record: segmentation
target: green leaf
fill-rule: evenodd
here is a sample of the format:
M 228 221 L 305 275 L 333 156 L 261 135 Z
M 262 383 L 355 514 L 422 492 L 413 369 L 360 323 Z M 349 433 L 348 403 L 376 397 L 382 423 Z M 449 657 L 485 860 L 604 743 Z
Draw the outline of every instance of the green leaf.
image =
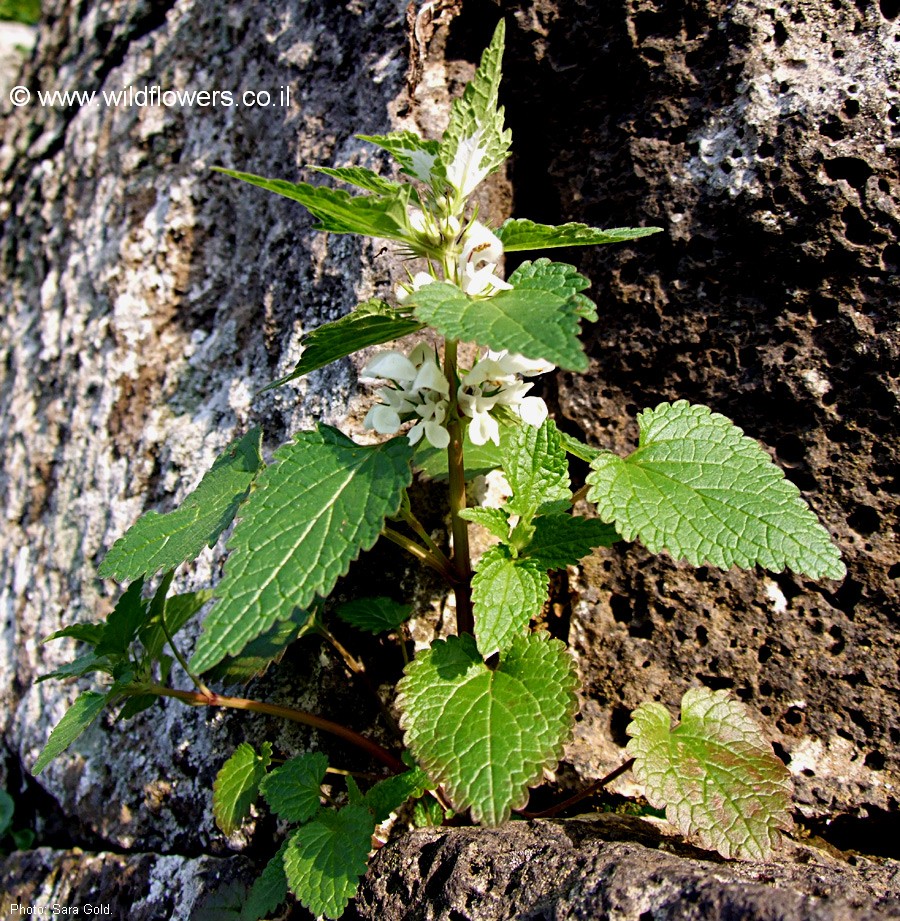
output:
M 37 683 L 51 679 L 59 680 L 87 675 L 96 672 L 103 672 L 111 675 L 115 666 L 112 659 L 106 656 L 98 657 L 95 653 L 91 652 L 62 665 L 52 672 L 42 675 L 36 679 Z
M 316 916 L 324 915 L 337 920 L 356 891 L 359 880 L 365 873 L 375 825 L 371 812 L 362 805 L 350 805 L 338 811 L 323 810 L 316 819 L 299 828 L 289 839 L 284 860 L 285 871 L 290 888 L 306 908 Z
M 372 143 L 388 151 L 401 165 L 404 172 L 426 182 L 430 181 L 431 170 L 439 150 L 439 142 L 423 139 L 413 132 L 406 130 L 385 135 L 356 135 L 359 139 Z
M 142 599 L 143 578 L 139 577 L 119 598 L 112 612 L 108 615 L 102 636 L 97 643 L 94 650 L 95 656 L 123 656 L 147 617 L 147 603 Z
M 519 555 L 532 560 L 543 570 L 553 570 L 576 564 L 596 547 L 611 546 L 621 539 L 613 526 L 596 519 L 592 519 L 561 513 L 557 513 L 539 517 L 535 522 L 534 535 L 526 548 Z
M 88 645 L 95 646 L 101 639 L 105 630 L 105 623 L 77 623 L 68 626 L 50 635 L 43 640 L 42 644 L 58 639 L 67 637 L 71 637 L 81 642 L 87 643 Z
M 415 658 L 398 686 L 402 726 L 406 731 L 406 743 L 434 783 L 443 785 L 457 812 L 471 807 L 474 820 L 494 826 L 508 819 L 511 811 L 526 805 L 528 786 L 538 781 L 544 768 L 556 765 L 571 730 L 576 706 L 574 665 L 562 643 L 542 633 L 516 638 L 493 671 L 484 664 L 472 636 L 454 637 L 438 641 Z
M 337 321 L 324 324 L 302 338 L 303 351 L 299 362 L 292 372 L 265 387 L 263 391 L 282 385 L 365 348 L 395 340 L 422 329 L 422 324 L 402 314 L 379 299 L 371 299 Z
M 179 594 L 165 599 L 164 612 L 155 611 L 148 622 L 139 632 L 139 637 L 151 662 L 159 659 L 167 641 L 161 623 L 163 617 L 170 636 L 174 637 L 194 615 L 198 613 L 206 603 L 210 601 L 213 595 L 212 590 L 199 590 L 199 591 Z
M 637 708 L 626 731 L 632 738 L 626 749 L 635 760 L 634 775 L 644 786 L 649 804 L 666 810 L 666 818 L 687 836 L 696 836 L 704 847 L 717 850 L 725 857 L 769 860 L 779 841 L 778 827 L 790 828 L 791 781 L 789 773 L 743 705 L 728 697 L 727 692 L 697 688 L 689 690 L 682 699 L 680 723 L 673 729 L 669 712 L 659 703 L 646 703 Z
M 524 634 L 531 620 L 539 615 L 548 596 L 549 580 L 546 572 L 535 561 L 528 559 L 513 559 L 505 546 L 488 549 L 480 561 L 472 582 L 472 597 L 478 650 L 484 658 L 509 648 L 514 639 Z
M 567 509 L 572 498 L 566 454 L 557 429 L 552 420 L 548 419 L 538 428 L 525 424 L 506 431 L 501 441 L 504 454 L 503 469 L 513 494 L 505 507 L 510 514 L 517 515 L 527 523 L 537 515 Z
M 394 630 L 410 618 L 412 611 L 412 605 L 401 604 L 387 597 L 374 597 L 353 600 L 342 604 L 335 609 L 337 616 L 358 629 L 366 631 L 376 635 Z
M 522 263 L 510 276 L 509 281 L 517 289 L 551 293 L 566 300 L 572 310 L 578 316 L 591 322 L 598 320 L 595 303 L 581 293 L 590 286 L 590 281 L 579 273 L 574 266 L 564 263 L 553 262 L 546 258 L 540 258 L 532 262 L 528 261 Z
M 490 441 L 481 446 L 472 445 L 466 428 L 463 441 L 465 476 L 466 481 L 499 468 L 502 462 L 502 453 L 499 446 Z M 414 457 L 415 469 L 428 479 L 445 482 L 448 478 L 448 455 L 446 449 L 433 448 L 424 437 L 417 446 Z M 501 432 L 503 427 L 501 422 Z
M 596 503 L 601 519 L 613 523 L 626 541 L 638 537 L 654 553 L 663 549 L 698 566 L 706 562 L 719 567 L 760 565 L 777 572 L 787 567 L 813 577 L 842 578 L 846 571 L 832 540 L 790 482 L 757 443 L 722 415 L 680 400 L 674 404 L 664 403 L 639 415 L 640 447 L 626 459 L 605 453 L 594 460 L 587 481 L 593 486 L 587 497 Z
M 265 673 L 272 664 L 280 661 L 286 650 L 292 643 L 301 637 L 314 631 L 316 626 L 316 608 L 310 610 L 295 608 L 287 620 L 277 622 L 259 636 L 250 642 L 236 656 L 227 656 L 210 669 L 206 670 L 206 674 L 211 680 L 222 681 L 225 685 L 238 683 L 246 684 Z
M 663 231 L 658 227 L 624 228 L 614 228 L 603 230 L 579 223 L 568 223 L 561 225 L 549 225 L 536 223 L 526 219 L 508 219 L 495 233 L 501 241 L 506 252 L 574 246 L 625 242 Z
M 497 171 L 508 157 L 512 133 L 504 128 L 504 109 L 498 106 L 498 99 L 505 34 L 505 22 L 501 20 L 472 80 L 466 87 L 462 96 L 453 102 L 448 126 L 441 141 L 434 173 L 448 182 L 464 198 L 488 175 Z
M 413 825 L 417 828 L 441 826 L 445 818 L 450 818 L 449 811 L 445 812 L 444 808 L 435 797 L 429 795 L 423 797 L 415 802 L 413 812 Z
M 329 232 L 358 234 L 379 238 L 407 241 L 409 236 L 407 225 L 407 209 L 412 191 L 412 186 L 399 186 L 391 195 L 374 195 L 352 196 L 345 191 L 326 187 L 266 178 L 243 172 L 213 166 L 216 171 L 299 202 L 319 221 L 315 229 Z
M 314 171 L 331 177 L 371 192 L 383 195 L 390 195 L 395 193 L 402 187 L 399 183 L 383 177 L 368 168 L 360 167 L 346 167 L 334 168 L 313 166 L 307 167 Z
M 287 880 L 284 867 L 284 858 L 287 848 L 286 840 L 267 864 L 262 873 L 252 885 L 241 910 L 240 921 L 258 921 L 274 913 L 285 900 L 288 893 Z
M 247 743 L 242 743 L 219 771 L 215 780 L 213 790 L 213 811 L 217 825 L 225 835 L 229 836 L 239 829 L 245 818 L 249 815 L 251 806 L 256 799 L 261 781 L 266 777 L 266 771 L 271 761 L 272 748 L 270 743 L 264 742 L 259 754 Z
M 99 715 L 107 701 L 108 695 L 90 691 L 83 691 L 51 732 L 49 740 L 30 771 L 36 777 L 55 758 L 63 752 L 78 738 Z
M 32 849 L 36 836 L 35 832 L 30 829 L 18 829 L 10 832 L 10 835 L 17 850 L 28 850 Z
M 377 541 L 386 517 L 395 515 L 412 476 L 410 468 L 412 449 L 404 436 L 375 446 L 359 446 L 335 429 L 322 425 L 316 431 L 302 432 L 275 453 L 274 462 L 260 477 L 229 542 L 231 553 L 216 592 L 218 601 L 207 617 L 191 666 L 197 672 L 204 672 L 230 654 L 234 655 L 280 620 L 288 620 L 296 609 L 308 608 L 316 595 L 327 596 L 340 576 L 347 573 L 350 563 Z
M 173 569 L 182 563 L 195 559 L 206 545 L 212 547 L 231 522 L 263 464 L 260 452 L 261 434 L 260 429 L 254 429 L 242 438 L 231 443 L 204 476 L 198 486 L 174 511 L 161 515 L 155 512 L 147 512 L 115 543 L 100 566 L 100 577 L 112 577 L 124 582 L 144 575 L 149 578 L 159 571 Z
M 125 721 L 150 708 L 160 700 L 159 696 L 152 694 L 142 694 L 128 697 L 116 717 L 117 721 Z
M 400 808 L 411 797 L 420 797 L 431 784 L 429 777 L 418 767 L 404 773 L 390 777 L 377 783 L 366 793 L 363 803 L 372 813 L 377 824 L 385 822 L 393 812 Z
M 492 534 L 505 542 L 509 539 L 509 514 L 502 509 L 485 507 L 474 507 L 461 510 L 460 515 L 463 519 L 480 524 Z
M 579 312 L 581 305 L 577 296 L 568 298 L 551 290 L 543 290 L 531 286 L 502 291 L 489 297 L 472 298 L 454 285 L 437 281 L 412 293 L 405 303 L 414 309 L 416 316 L 449 338 L 475 342 L 496 351 L 507 350 L 534 360 L 545 360 L 568 370 L 585 371 L 589 366 L 579 339 Z
M 6 834 L 10 827 L 15 809 L 15 805 L 12 797 L 4 790 L 0 789 L 0 838 Z
M 576 438 L 563 432 L 559 432 L 560 438 L 566 452 L 588 463 L 592 462 L 596 457 L 604 452 L 600 449 L 590 446 Z
M 314 752 L 301 755 L 290 759 L 267 775 L 259 788 L 272 810 L 282 818 L 290 822 L 304 822 L 310 819 L 319 811 L 321 792 L 320 788 L 325 776 L 328 765 L 328 758 L 320 752 Z

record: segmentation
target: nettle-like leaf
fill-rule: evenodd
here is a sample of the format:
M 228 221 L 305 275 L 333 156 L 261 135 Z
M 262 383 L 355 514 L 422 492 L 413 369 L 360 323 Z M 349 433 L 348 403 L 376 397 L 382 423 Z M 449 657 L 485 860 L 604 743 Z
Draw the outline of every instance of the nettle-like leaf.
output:
M 372 299 L 360 305 L 349 314 L 333 322 L 324 324 L 308 333 L 302 340 L 303 351 L 300 359 L 293 371 L 262 389 L 267 390 L 284 384 L 365 348 L 386 343 L 422 329 L 422 324 L 402 314 L 379 299 Z
M 559 435 L 563 446 L 568 453 L 590 464 L 597 456 L 605 452 L 601 449 L 588 445 L 575 437 L 560 431 Z
M 280 447 L 243 509 L 228 546 L 231 550 L 224 577 L 214 592 L 219 600 L 208 615 L 192 661 L 193 670 L 203 673 L 229 654 L 234 655 L 280 620 L 288 620 L 296 608 L 307 609 L 316 595 L 326 596 L 361 551 L 371 548 L 381 532 L 385 518 L 397 514 L 403 493 L 411 481 L 411 448 L 407 438 L 395 438 L 380 445 L 360 446 L 330 426 L 321 425 L 316 431 L 298 433 L 293 442 Z
M 511 810 L 525 806 L 529 786 L 540 779 L 543 769 L 556 764 L 571 730 L 576 706 L 575 690 L 577 683 L 573 663 L 562 643 L 541 633 L 515 638 L 493 671 L 484 663 L 472 636 L 454 637 L 435 642 L 429 650 L 419 653 L 398 685 L 398 699 L 408 747 L 435 784 L 441 784 L 457 810 L 471 809 L 475 820 L 494 826 L 508 819 Z
M 434 173 L 444 179 L 466 196 L 487 176 L 499 169 L 508 157 L 512 133 L 504 128 L 504 109 L 498 106 L 498 100 L 505 35 L 505 23 L 501 20 L 472 80 L 466 87 L 462 96 L 453 102 L 448 126 L 441 141 Z
M 267 775 L 260 784 L 260 791 L 273 811 L 288 822 L 304 822 L 312 818 L 320 808 L 321 785 L 324 779 L 328 765 L 328 758 L 321 751 L 301 755 L 290 759 Z
M 513 494 L 506 506 L 507 511 L 529 522 L 537 514 L 544 514 L 568 508 L 572 496 L 566 454 L 553 420 L 548 419 L 539 427 L 523 425 L 507 430 L 502 440 L 503 452 L 503 469 Z
M 102 637 L 105 630 L 105 623 L 75 623 L 67 626 L 55 632 L 42 640 L 42 644 L 58 639 L 70 637 L 94 647 Z
M 256 799 L 261 781 L 266 777 L 266 772 L 271 761 L 272 749 L 270 743 L 264 742 L 259 754 L 247 743 L 242 743 L 225 763 L 218 773 L 213 786 L 213 810 L 217 826 L 227 835 L 233 834 L 250 814 L 250 808 Z
M 372 813 L 376 823 L 381 824 L 389 818 L 390 814 L 400 808 L 411 797 L 421 797 L 431 785 L 428 775 L 419 768 L 413 769 L 378 782 L 365 794 L 362 802 Z
M 139 631 L 138 635 L 149 659 L 156 660 L 162 654 L 167 640 L 162 624 L 163 618 L 166 630 L 173 638 L 211 599 L 214 593 L 210 590 L 201 590 L 194 592 L 178 594 L 165 599 L 163 612 L 152 612 L 147 622 Z
M 625 459 L 605 452 L 593 461 L 588 498 L 596 504 L 601 519 L 614 523 L 626 541 L 638 537 L 654 553 L 663 549 L 696 565 L 707 562 L 718 567 L 761 565 L 776 572 L 787 568 L 814 577 L 842 578 L 846 571 L 838 550 L 795 488 L 759 445 L 723 416 L 704 407 L 681 402 L 663 404 L 639 414 L 640 447 Z
M 656 227 L 624 228 L 613 228 L 604 230 L 573 222 L 560 225 L 551 225 L 541 224 L 525 219 L 509 219 L 495 231 L 506 252 L 625 242 L 661 232 L 662 228 Z
M 359 139 L 372 143 L 388 151 L 401 166 L 404 172 L 424 182 L 430 182 L 432 169 L 439 150 L 439 142 L 422 138 L 413 132 L 406 130 L 385 135 L 356 135 Z
M 376 635 L 394 630 L 409 619 L 412 613 L 412 605 L 399 603 L 387 597 L 378 597 L 355 599 L 337 606 L 336 614 L 344 621 L 359 629 Z
M 555 295 L 565 300 L 577 316 L 592 322 L 598 319 L 594 302 L 580 292 L 590 287 L 590 281 L 579 273 L 574 266 L 564 263 L 553 262 L 545 257 L 532 261 L 523 262 L 510 276 L 509 281 L 518 291 L 531 290 Z
M 349 805 L 338 811 L 325 809 L 313 820 L 296 830 L 288 840 L 284 858 L 284 867 L 290 889 L 312 914 L 337 920 L 356 891 L 359 880 L 366 870 L 375 822 L 370 810 L 361 805 Z
M 287 897 L 288 887 L 284 866 L 284 856 L 287 849 L 287 839 L 268 863 L 261 874 L 252 885 L 241 907 L 240 921 L 259 921 L 274 914 Z
M 101 577 L 111 577 L 124 581 L 151 576 L 162 570 L 169 570 L 196 558 L 205 546 L 213 546 L 232 520 L 263 465 L 260 449 L 261 431 L 254 428 L 246 435 L 230 444 L 204 476 L 198 486 L 174 511 L 161 515 L 155 512 L 146 512 L 113 546 L 98 569 Z
M 81 677 L 96 672 L 102 672 L 108 674 L 112 674 L 118 662 L 118 658 L 106 656 L 97 656 L 92 652 L 75 658 L 72 662 L 65 663 L 53 671 L 40 676 L 36 679 L 37 683 L 52 679 L 59 680 L 76 677 Z
M 657 703 L 644 703 L 634 711 L 626 732 L 632 737 L 626 749 L 635 760 L 633 772 L 643 787 L 652 806 L 666 809 L 666 818 L 686 836 L 696 836 L 704 847 L 716 850 L 727 858 L 769 859 L 780 838 L 778 828 L 790 828 L 791 781 L 789 773 L 743 705 L 724 692 L 699 688 L 686 691 L 681 704 L 681 722 L 673 729 L 668 709 Z
M 390 195 L 351 195 L 343 190 L 266 178 L 244 172 L 216 167 L 212 167 L 216 171 L 299 202 L 319 221 L 315 229 L 329 232 L 357 234 L 379 238 L 405 241 L 408 237 L 407 222 L 407 209 L 413 190 L 411 186 L 401 185 Z
M 147 602 L 142 598 L 143 578 L 138 578 L 119 598 L 114 608 L 107 618 L 102 635 L 95 646 L 94 653 L 98 656 L 123 656 L 147 618 L 148 608 Z
M 609 547 L 621 539 L 614 526 L 601 521 L 562 513 L 556 513 L 536 518 L 533 537 L 530 542 L 520 553 L 520 557 L 533 561 L 543 570 L 553 570 L 576 564 L 596 547 Z
M 472 582 L 472 599 L 474 608 L 475 628 L 478 650 L 484 658 L 507 649 L 515 638 L 524 634 L 531 620 L 539 615 L 548 594 L 549 580 L 546 571 L 535 560 L 524 558 L 513 558 L 508 548 L 501 546 L 489 549 L 480 560 Z
M 461 510 L 459 514 L 463 519 L 480 524 L 492 534 L 505 542 L 509 537 L 510 528 L 509 523 L 509 514 L 502 509 L 486 507 L 474 507 Z
M 35 776 L 39 775 L 51 761 L 66 750 L 88 727 L 100 714 L 109 699 L 109 695 L 91 691 L 83 691 L 53 729 L 46 745 L 39 755 L 30 772 Z
M 368 191 L 383 195 L 390 195 L 395 193 L 401 188 L 401 184 L 381 176 L 368 168 L 358 166 L 333 168 L 311 165 L 307 168 L 319 173 Z

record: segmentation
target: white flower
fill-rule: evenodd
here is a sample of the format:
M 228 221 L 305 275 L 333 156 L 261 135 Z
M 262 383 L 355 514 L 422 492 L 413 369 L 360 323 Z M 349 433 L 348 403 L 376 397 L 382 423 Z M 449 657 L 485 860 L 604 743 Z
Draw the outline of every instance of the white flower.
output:
M 478 129 L 474 134 L 469 137 L 460 140 L 452 163 L 447 167 L 446 174 L 447 180 L 463 198 L 468 197 L 471 193 L 486 177 L 490 171 L 489 166 L 484 168 L 483 163 L 488 148 L 481 146 L 482 129 Z
M 465 293 L 471 296 L 475 296 L 492 293 L 497 290 L 510 289 L 511 285 L 494 275 L 499 260 L 503 254 L 502 244 L 498 237 L 480 222 L 474 221 L 467 229 L 458 268 L 460 284 Z
M 445 420 L 449 406 L 448 400 L 443 398 L 439 393 L 433 391 L 424 395 L 423 402 L 416 407 L 416 412 L 422 419 L 409 430 L 408 437 L 411 444 L 416 444 L 424 435 L 427 441 L 436 448 L 443 449 L 449 445 L 450 438 L 449 433 L 443 424 Z
M 386 351 L 376 354 L 364 368 L 359 377 L 364 380 L 379 379 L 385 379 L 400 382 L 410 382 L 414 380 L 418 372 L 416 366 L 402 353 L 394 351 Z
M 413 276 L 409 285 L 400 283 L 395 288 L 395 295 L 399 303 L 403 303 L 409 296 L 412 292 L 417 291 L 426 286 L 435 282 L 436 280 L 432 275 L 424 271 L 420 271 Z

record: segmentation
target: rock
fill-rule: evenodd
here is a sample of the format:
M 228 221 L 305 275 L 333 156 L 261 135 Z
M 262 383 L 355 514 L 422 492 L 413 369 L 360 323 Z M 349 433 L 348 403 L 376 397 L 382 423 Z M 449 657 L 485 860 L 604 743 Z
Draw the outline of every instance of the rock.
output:
M 643 921 L 648 918 L 684 921 L 720 921 L 725 918 L 759 921 L 878 921 L 900 917 L 900 864 L 894 861 L 877 862 L 861 859 L 854 866 L 808 846 L 792 845 L 793 863 L 729 863 L 664 838 L 648 822 L 607 814 L 584 820 L 514 822 L 497 829 L 430 829 L 417 831 L 378 852 L 357 896 L 356 907 L 362 918 L 380 921 L 447 921 L 451 919 L 615 919 L 619 921 Z

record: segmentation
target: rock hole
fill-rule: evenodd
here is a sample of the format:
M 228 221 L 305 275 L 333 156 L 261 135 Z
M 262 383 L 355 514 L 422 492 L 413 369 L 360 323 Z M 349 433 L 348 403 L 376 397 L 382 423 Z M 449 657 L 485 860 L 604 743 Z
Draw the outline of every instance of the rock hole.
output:
M 708 642 L 708 631 L 706 627 L 700 625 L 696 627 L 695 633 L 698 644 L 702 647 L 706 646 Z
M 843 209 L 841 216 L 847 241 L 857 245 L 866 246 L 880 241 L 880 235 L 874 232 L 870 224 L 858 209 L 849 205 Z
M 860 104 L 857 99 L 849 98 L 845 102 L 842 108 L 843 114 L 848 118 L 853 118 L 860 112 Z
M 879 771 L 884 770 L 886 763 L 886 759 L 883 753 L 876 751 L 872 751 L 867 754 L 864 760 L 864 765 L 870 769 Z
M 879 0 L 879 10 L 886 20 L 893 21 L 900 13 L 900 0 Z
M 803 721 L 804 717 L 803 711 L 796 707 L 790 707 L 784 717 L 785 722 L 794 726 L 800 725 Z
M 783 46 L 786 42 L 788 38 L 788 32 L 784 25 L 779 21 L 775 23 L 773 37 L 774 42 L 777 47 Z
M 863 188 L 874 171 L 866 161 L 857 157 L 837 157 L 825 161 L 824 168 L 827 175 L 832 181 L 845 180 L 852 187 L 858 189 Z
M 900 563 L 895 563 L 889 568 L 888 573 L 888 578 L 893 579 L 900 578 Z
M 881 253 L 881 260 L 883 268 L 888 272 L 897 273 L 900 269 L 900 245 L 893 243 L 889 243 L 883 249 Z
M 698 674 L 697 677 L 699 681 L 712 690 L 717 690 L 730 689 L 734 687 L 734 683 L 733 679 L 727 677 L 716 675 L 706 675 Z
M 622 705 L 618 705 L 614 707 L 610 717 L 610 735 L 614 743 L 622 747 L 627 746 L 629 739 L 626 729 L 631 721 L 631 712 L 629 708 Z
M 789 765 L 791 761 L 791 757 L 784 747 L 777 742 L 773 742 L 772 745 L 774 753 L 785 765 Z
M 864 505 L 859 505 L 848 518 L 848 523 L 855 530 L 862 535 L 867 536 L 878 531 L 880 527 L 881 521 L 879 514 L 874 508 Z
M 610 607 L 615 621 L 619 623 L 629 623 L 632 619 L 633 615 L 633 611 L 628 597 L 620 595 L 612 595 L 610 599 Z
M 760 664 L 767 662 L 772 657 L 772 650 L 768 643 L 764 643 L 758 650 L 757 657 Z

